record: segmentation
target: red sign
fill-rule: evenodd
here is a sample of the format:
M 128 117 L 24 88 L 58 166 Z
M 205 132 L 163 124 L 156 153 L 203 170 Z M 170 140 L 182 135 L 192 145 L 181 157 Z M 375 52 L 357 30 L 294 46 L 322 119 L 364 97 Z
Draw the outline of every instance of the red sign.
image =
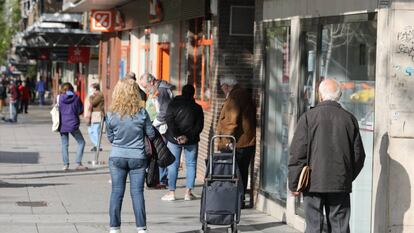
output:
M 49 53 L 48 49 L 40 49 L 39 54 L 39 55 L 38 59 L 41 60 L 48 60 L 49 58 Z
M 68 63 L 74 64 L 77 63 L 89 64 L 90 53 L 90 49 L 87 47 L 69 47 L 68 50 Z
M 110 10 L 92 10 L 90 16 L 90 28 L 91 32 L 113 32 L 115 28 L 115 16 L 114 11 Z

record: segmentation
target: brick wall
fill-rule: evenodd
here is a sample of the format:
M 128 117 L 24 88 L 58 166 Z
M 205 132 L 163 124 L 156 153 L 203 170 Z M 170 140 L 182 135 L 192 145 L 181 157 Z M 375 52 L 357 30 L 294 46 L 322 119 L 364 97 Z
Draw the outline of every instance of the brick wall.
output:
M 222 76 L 228 74 L 235 75 L 238 79 L 241 86 L 251 90 L 258 106 L 257 112 L 259 120 L 261 101 L 260 102 L 261 82 L 259 76 L 254 74 L 254 67 L 255 61 L 259 59 L 254 56 L 254 36 L 233 36 L 229 35 L 230 17 L 230 6 L 235 5 L 254 6 L 255 0 L 230 0 L 226 1 L 218 1 L 218 14 L 212 17 L 212 26 L 214 42 L 213 57 L 213 63 L 212 98 L 213 100 L 210 108 L 204 111 L 205 117 L 205 122 L 204 129 L 201 135 L 201 140 L 199 144 L 199 149 L 198 170 L 197 175 L 198 179 L 203 179 L 205 172 L 205 159 L 209 152 L 209 140 L 214 135 L 218 118 L 224 99 L 224 95 L 221 91 L 217 80 Z M 256 155 L 254 165 L 254 171 L 255 177 L 252 182 L 255 184 L 255 190 L 257 190 L 259 182 L 259 176 L 260 158 L 259 154 L 260 148 L 260 121 L 258 121 Z

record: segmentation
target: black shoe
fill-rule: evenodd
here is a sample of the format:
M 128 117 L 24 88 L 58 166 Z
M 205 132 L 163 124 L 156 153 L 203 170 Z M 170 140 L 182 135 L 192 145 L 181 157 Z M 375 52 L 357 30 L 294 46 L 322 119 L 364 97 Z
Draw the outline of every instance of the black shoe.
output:
M 103 151 L 102 147 L 101 149 L 100 147 L 99 151 Z
M 96 151 L 98 149 L 95 147 L 96 146 L 92 147 L 90 151 Z

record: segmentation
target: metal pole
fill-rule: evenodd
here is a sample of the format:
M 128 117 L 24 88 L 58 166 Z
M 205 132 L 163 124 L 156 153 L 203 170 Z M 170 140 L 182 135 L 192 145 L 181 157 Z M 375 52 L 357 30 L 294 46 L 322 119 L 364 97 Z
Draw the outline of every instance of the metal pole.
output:
M 106 117 L 102 116 L 101 118 L 99 130 L 99 135 L 98 139 L 97 148 L 95 154 L 95 158 L 93 162 L 92 160 L 92 165 L 97 165 L 101 164 L 99 162 L 100 144 L 101 145 L 102 134 L 104 122 L 104 118 Z

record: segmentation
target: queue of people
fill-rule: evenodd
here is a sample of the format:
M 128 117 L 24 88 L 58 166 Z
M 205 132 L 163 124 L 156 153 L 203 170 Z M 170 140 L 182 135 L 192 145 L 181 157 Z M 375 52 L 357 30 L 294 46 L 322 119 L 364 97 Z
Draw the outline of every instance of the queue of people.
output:
M 89 100 L 88 133 L 93 144 L 92 151 L 100 150 L 99 145 L 101 126 L 105 120 L 107 137 L 112 146 L 109 156 L 109 165 L 112 187 L 109 205 L 110 233 L 121 233 L 121 212 L 128 174 L 130 182 L 130 193 L 132 200 L 137 233 L 147 233 L 147 228 L 144 189 L 146 172 L 149 162 L 147 151 L 147 139 L 151 141 L 160 134 L 169 150 L 175 158 L 174 162 L 165 168 L 160 168 L 158 188 L 168 187 L 168 191 L 160 200 L 165 201 L 177 201 L 176 185 L 181 159 L 181 153 L 185 155 L 186 179 L 186 189 L 183 199 L 188 202 L 197 199 L 193 192 L 196 175 L 198 152 L 198 145 L 204 125 L 204 115 L 202 107 L 196 103 L 194 86 L 190 84 L 184 85 L 179 96 L 173 97 L 173 86 L 167 82 L 158 80 L 151 74 L 145 73 L 137 80 L 135 73 L 130 73 L 116 84 L 112 97 L 111 105 L 105 114 L 104 97 L 98 84 L 92 84 Z M 365 156 L 357 121 L 353 115 L 343 109 L 338 102 L 341 95 L 341 86 L 334 80 L 326 79 L 319 85 L 320 102 L 317 106 L 301 116 L 293 138 L 289 161 L 289 188 L 294 196 L 303 195 L 305 208 L 306 232 L 322 232 L 324 218 L 326 218 L 329 232 L 349 232 L 350 208 L 350 193 L 352 189 L 352 183 L 363 168 Z M 241 177 L 244 193 L 246 193 L 249 167 L 254 158 L 256 141 L 256 107 L 251 93 L 240 86 L 235 76 L 228 75 L 220 79 L 220 86 L 225 98 L 218 120 L 215 135 L 232 135 L 236 139 L 235 143 L 221 137 L 217 148 L 222 151 L 235 150 L 237 166 Z M 69 171 L 69 133 L 74 137 L 78 145 L 76 156 L 76 170 L 87 170 L 82 161 L 85 145 L 85 141 L 79 128 L 83 105 L 70 83 L 63 83 L 57 99 L 61 121 L 59 130 L 62 146 L 63 171 Z M 19 108 L 26 113 L 30 90 L 24 82 L 18 87 L 13 80 L 7 85 L 0 83 L 0 114 L 5 104 L 8 92 L 12 109 L 12 122 L 16 122 Z M 299 189 L 301 173 L 305 165 L 312 168 L 311 178 L 306 187 Z M 333 160 L 345 162 L 331 166 Z M 25 98 L 20 98 L 21 93 Z

